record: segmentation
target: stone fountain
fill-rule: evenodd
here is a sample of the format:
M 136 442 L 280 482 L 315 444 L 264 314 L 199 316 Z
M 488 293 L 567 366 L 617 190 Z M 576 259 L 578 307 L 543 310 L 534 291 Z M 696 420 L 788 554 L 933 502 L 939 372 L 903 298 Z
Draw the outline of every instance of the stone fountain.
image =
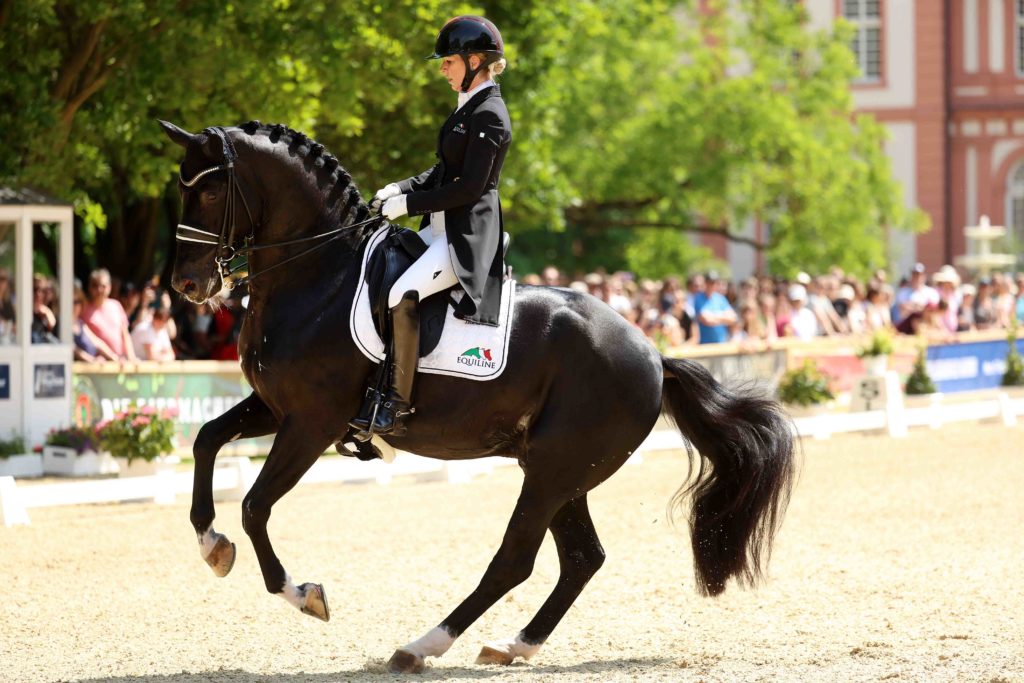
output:
M 996 253 L 992 251 L 992 243 L 1006 235 L 1007 231 L 1005 227 L 991 225 L 988 215 L 982 215 L 979 221 L 979 225 L 965 227 L 965 234 L 967 241 L 967 254 L 955 258 L 955 264 L 968 270 L 975 272 L 982 277 L 989 277 L 993 270 L 1013 269 L 1018 258 L 1012 254 Z

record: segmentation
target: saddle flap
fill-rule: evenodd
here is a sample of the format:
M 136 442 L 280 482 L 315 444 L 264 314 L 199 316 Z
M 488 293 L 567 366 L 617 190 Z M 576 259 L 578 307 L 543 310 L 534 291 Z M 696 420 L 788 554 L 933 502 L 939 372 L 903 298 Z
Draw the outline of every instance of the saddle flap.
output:
M 388 296 L 394 284 L 401 276 L 426 250 L 427 246 L 414 231 L 396 226 L 391 226 L 387 235 L 369 257 L 365 273 L 373 322 L 377 334 L 387 345 L 391 336 Z M 441 293 L 427 298 L 419 304 L 420 328 L 420 357 L 426 356 L 436 348 L 443 330 L 450 298 Z

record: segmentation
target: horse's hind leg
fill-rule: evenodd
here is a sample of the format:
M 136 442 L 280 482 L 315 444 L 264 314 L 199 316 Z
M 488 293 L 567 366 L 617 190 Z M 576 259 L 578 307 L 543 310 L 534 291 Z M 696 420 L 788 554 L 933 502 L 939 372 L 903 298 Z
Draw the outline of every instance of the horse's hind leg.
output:
M 546 530 L 554 514 L 565 502 L 566 498 L 546 489 L 543 478 L 528 473 L 501 545 L 476 589 L 439 625 L 417 640 L 396 651 L 389 662 L 389 670 L 393 672 L 412 673 L 422 671 L 427 656 L 437 657 L 445 653 L 462 633 L 489 608 L 510 590 L 528 578 L 532 572 L 536 556 L 543 541 Z
M 557 584 L 548 598 L 530 623 L 516 637 L 484 646 L 477 660 L 477 664 L 511 664 L 516 657 L 530 658 L 536 653 L 580 594 L 587 583 L 602 566 L 605 556 L 589 513 L 586 494 L 565 504 L 554 517 L 550 527 L 558 552 L 560 573 Z
M 292 418 L 286 418 L 279 430 L 268 458 L 254 484 L 243 500 L 243 527 L 250 538 L 257 556 L 268 592 L 279 595 L 302 612 L 328 622 L 330 614 L 322 585 L 309 583 L 295 586 L 274 551 L 267 532 L 267 525 L 273 505 L 297 484 L 302 477 L 337 436 L 320 433 L 310 427 L 311 421 L 299 422 Z
M 197 435 L 193 449 L 195 461 L 194 470 L 193 497 L 190 518 L 198 536 L 201 554 L 217 576 L 226 576 L 234 565 L 235 547 L 225 536 L 214 531 L 212 525 L 215 515 L 212 486 L 215 461 L 218 453 L 225 444 L 240 438 L 250 438 L 271 434 L 277 430 L 278 424 L 270 410 L 255 394 L 251 394 L 222 415 L 204 425 Z

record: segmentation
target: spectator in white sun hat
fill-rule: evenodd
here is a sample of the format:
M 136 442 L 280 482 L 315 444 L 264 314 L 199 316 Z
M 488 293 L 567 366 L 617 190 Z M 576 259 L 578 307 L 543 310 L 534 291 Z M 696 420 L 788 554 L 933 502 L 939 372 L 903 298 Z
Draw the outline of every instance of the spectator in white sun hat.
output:
M 948 304 L 941 312 L 940 319 L 944 328 L 950 332 L 956 332 L 959 326 L 960 320 L 959 312 L 962 301 L 962 297 L 958 290 L 960 279 L 954 267 L 946 264 L 933 276 L 932 280 L 938 292 L 940 300 Z

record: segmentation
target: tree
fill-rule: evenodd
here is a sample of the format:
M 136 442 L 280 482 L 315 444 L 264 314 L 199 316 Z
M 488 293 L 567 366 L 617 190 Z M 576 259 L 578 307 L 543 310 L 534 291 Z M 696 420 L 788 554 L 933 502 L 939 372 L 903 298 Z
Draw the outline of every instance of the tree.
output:
M 485 13 L 504 30 L 510 67 L 502 79 L 513 118 L 514 144 L 503 174 L 502 197 L 507 226 L 518 235 L 512 257 L 533 268 L 551 253 L 579 267 L 653 268 L 649 251 L 676 255 L 681 271 L 708 258 L 678 235 L 712 232 L 742 241 L 738 227 L 753 218 L 771 226 L 762 249 L 775 273 L 839 266 L 862 274 L 885 262 L 885 230 L 922 227 L 918 213 L 906 213 L 882 149 L 884 130 L 870 117 L 853 117 L 848 84 L 856 69 L 847 46 L 848 28 L 811 33 L 801 4 L 747 0 L 710 2 L 710 11 L 698 11 L 695 2 L 596 0 L 506 0 L 453 6 L 437 0 L 236 0 L 227 5 L 180 0 L 28 0 L 0 3 L 0 95 L 9 105 L 0 110 L 0 183 L 29 184 L 77 203 L 79 269 L 98 261 L 123 277 L 139 280 L 157 271 L 171 250 L 177 209 L 176 168 L 180 151 L 162 137 L 154 119 L 167 118 L 193 130 L 254 119 L 287 123 L 324 143 L 367 189 L 411 175 L 432 164 L 437 124 L 451 110 L 452 95 L 424 59 L 443 20 L 456 13 Z
M 445 14 L 439 0 L 330 1 L 325 2 L 238 0 L 228 5 L 182 0 L 36 1 L 3 4 L 0 13 L 0 96 L 9 104 L 0 111 L 0 182 L 31 185 L 74 201 L 79 219 L 78 268 L 87 269 L 89 260 L 100 262 L 122 277 L 138 280 L 151 275 L 168 252 L 177 208 L 175 175 L 180 153 L 157 128 L 156 118 L 170 119 L 193 129 L 237 123 L 254 118 L 284 122 L 318 136 L 356 170 L 365 162 L 371 180 L 410 149 L 424 149 L 443 107 L 423 108 L 430 99 L 421 91 L 430 78 L 421 63 Z M 392 140 L 390 147 L 365 148 L 383 137 Z M 364 151 L 351 162 L 343 156 L 351 147 Z M 387 126 L 370 122 L 368 113 L 389 119 Z
M 848 25 L 829 32 L 811 32 L 801 4 L 748 0 L 710 3 L 710 12 L 671 12 L 673 4 L 656 2 L 626 6 L 585 2 L 594 12 L 560 11 L 551 5 L 522 12 L 538 24 L 519 29 L 527 35 L 538 34 L 541 25 L 558 27 L 549 43 L 574 49 L 549 48 L 551 63 L 528 77 L 544 85 L 512 102 L 525 101 L 518 120 L 543 121 L 542 141 L 524 155 L 518 145 L 512 159 L 518 172 L 512 208 L 517 225 L 564 225 L 602 230 L 614 227 L 720 233 L 733 240 L 743 240 L 737 228 L 750 218 L 770 225 L 770 239 L 754 247 L 765 252 L 773 272 L 785 274 L 837 264 L 860 275 L 885 264 L 886 229 L 922 229 L 926 224 L 920 212 L 907 213 L 883 150 L 884 129 L 868 116 L 853 117 L 849 83 L 857 71 L 848 47 Z M 523 196 L 540 185 L 539 197 Z

